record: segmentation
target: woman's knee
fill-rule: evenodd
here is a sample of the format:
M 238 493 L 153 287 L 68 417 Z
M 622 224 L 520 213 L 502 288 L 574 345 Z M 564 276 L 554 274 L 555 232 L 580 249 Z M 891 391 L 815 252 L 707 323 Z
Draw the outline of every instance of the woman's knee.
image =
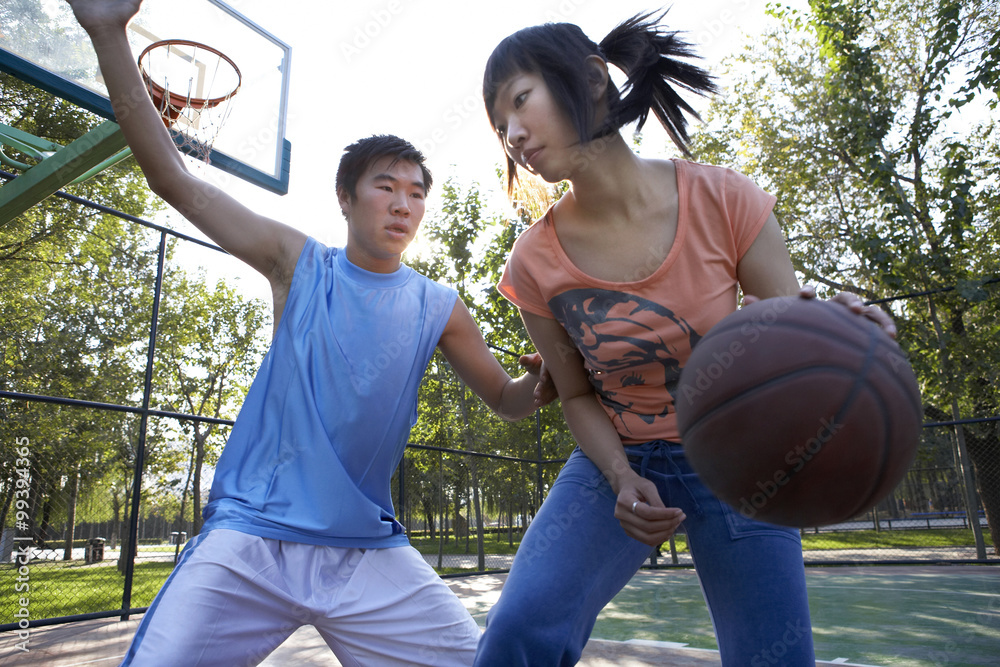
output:
M 576 627 L 571 614 L 564 610 L 560 613 L 539 612 L 538 608 L 527 605 L 497 605 L 488 613 L 486 629 L 480 642 L 475 667 L 499 666 L 512 667 L 520 665 L 574 665 L 579 659 L 588 634 Z

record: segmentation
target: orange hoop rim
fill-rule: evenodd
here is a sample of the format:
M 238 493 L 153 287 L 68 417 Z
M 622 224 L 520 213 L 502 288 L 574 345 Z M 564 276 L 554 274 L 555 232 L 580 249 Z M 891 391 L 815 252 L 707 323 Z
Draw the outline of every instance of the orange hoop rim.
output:
M 186 46 L 203 49 L 221 58 L 231 66 L 237 75 L 237 82 L 233 90 L 221 96 L 209 98 L 201 98 L 187 97 L 173 92 L 169 93 L 170 104 L 178 109 L 187 106 L 200 109 L 212 108 L 227 100 L 238 92 L 242 83 L 242 75 L 236 63 L 226 55 L 217 49 L 199 42 L 182 39 L 168 39 L 155 42 L 146 47 L 138 57 L 138 65 L 142 78 L 151 91 L 156 93 L 161 101 L 167 92 L 165 88 L 156 83 L 146 71 L 143 65 L 143 60 L 148 53 L 156 48 L 175 46 Z

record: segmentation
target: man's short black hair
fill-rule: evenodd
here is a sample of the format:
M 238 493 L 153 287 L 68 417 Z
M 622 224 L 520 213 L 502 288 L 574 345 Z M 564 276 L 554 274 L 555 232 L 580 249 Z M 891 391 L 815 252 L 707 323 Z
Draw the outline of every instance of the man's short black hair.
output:
M 338 168 L 335 185 L 338 194 L 344 188 L 352 200 L 356 199 L 356 188 L 359 178 L 377 161 L 386 157 L 394 158 L 390 166 L 401 160 L 417 164 L 421 168 L 425 194 L 429 192 L 432 182 L 432 176 L 425 164 L 425 158 L 421 152 L 410 143 L 394 135 L 374 135 L 358 141 L 346 147 Z

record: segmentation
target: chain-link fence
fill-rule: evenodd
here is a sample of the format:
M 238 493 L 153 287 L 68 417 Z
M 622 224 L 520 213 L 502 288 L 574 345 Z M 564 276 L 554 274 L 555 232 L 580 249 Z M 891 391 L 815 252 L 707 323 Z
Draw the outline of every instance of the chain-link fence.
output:
M 1000 562 L 977 484 L 978 474 L 967 477 L 958 444 L 960 434 L 968 442 L 977 437 L 983 449 L 997 448 L 997 425 L 997 419 L 927 425 L 923 432 L 916 462 L 894 491 L 870 511 L 839 524 L 801 530 L 806 564 Z M 562 459 L 536 461 L 471 454 L 411 445 L 395 482 L 397 509 L 414 545 L 442 575 L 507 569 L 538 502 L 558 472 Z M 693 563 L 683 533 L 652 551 L 647 567 L 691 567 Z M 975 519 L 970 520 L 969 505 L 975 507 Z M 994 450 L 992 466 L 999 460 Z
M 5 373 L 0 402 L 0 631 L 88 618 L 128 615 L 145 609 L 168 576 L 185 541 L 197 533 L 214 463 L 232 422 L 220 416 L 238 405 L 246 382 L 226 388 L 213 384 L 218 372 L 169 357 L 173 345 L 189 344 L 204 352 L 211 340 L 175 341 L 175 329 L 194 317 L 175 317 L 201 298 L 181 281 L 166 281 L 171 238 L 219 255 L 202 242 L 133 218 L 144 230 L 119 260 L 132 275 L 148 279 L 147 289 L 124 302 L 98 296 L 88 301 L 54 281 L 36 286 L 48 302 L 37 322 L 18 326 L 33 333 L 16 345 L 5 339 Z M 983 365 L 963 361 L 946 380 L 921 378 L 929 404 L 917 460 L 900 485 L 875 509 L 840 525 L 802 530 L 806 563 L 998 562 L 997 533 L 1000 528 L 1000 420 L 996 415 L 996 372 L 985 353 Z M 554 405 L 531 423 L 475 422 L 486 438 L 455 432 L 446 444 L 412 441 L 393 482 L 394 504 L 414 544 L 443 575 L 507 570 L 520 540 L 573 444 Z M 683 534 L 651 551 L 649 567 L 691 566 Z M 996 287 L 985 286 L 976 307 L 979 313 L 996 313 Z M 96 249 L 94 257 L 74 256 L 73 263 L 83 268 L 103 260 Z M 74 278 L 82 285 L 106 279 L 86 270 Z M 209 396 L 230 396 L 210 406 Z M 918 376 L 929 371 L 915 359 Z M 206 353 L 204 364 L 217 363 Z

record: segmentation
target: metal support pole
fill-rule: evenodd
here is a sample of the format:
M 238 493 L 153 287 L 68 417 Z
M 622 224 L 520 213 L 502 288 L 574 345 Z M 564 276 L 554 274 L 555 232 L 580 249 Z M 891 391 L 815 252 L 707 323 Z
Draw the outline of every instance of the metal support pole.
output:
M 398 492 L 399 506 L 396 512 L 397 521 L 404 522 L 400 519 L 405 519 L 405 507 L 404 484 L 404 480 L 406 460 L 405 451 L 398 467 Z
M 137 555 L 138 525 L 141 494 L 141 482 L 143 473 L 147 425 L 150 403 L 158 316 L 164 273 L 166 246 L 166 232 L 161 232 L 152 312 L 144 383 L 144 387 L 133 482 L 132 504 L 130 515 L 128 554 L 125 554 L 126 564 L 122 608 L 124 612 L 120 620 L 129 620 L 129 615 L 135 560 Z
M 541 428 L 540 423 L 540 410 L 536 410 L 535 413 L 537 452 L 536 473 L 536 479 L 538 499 L 538 503 L 537 507 L 540 508 L 543 501 L 542 482 L 542 474 L 541 470 L 542 462 Z
M 956 431 L 959 465 L 963 478 L 965 489 L 966 515 L 970 521 L 976 547 L 977 559 L 985 561 L 987 557 L 984 539 L 978 516 L 978 497 L 971 463 L 966 446 L 963 425 L 957 424 Z M 956 415 L 957 413 L 957 404 L 952 404 Z

